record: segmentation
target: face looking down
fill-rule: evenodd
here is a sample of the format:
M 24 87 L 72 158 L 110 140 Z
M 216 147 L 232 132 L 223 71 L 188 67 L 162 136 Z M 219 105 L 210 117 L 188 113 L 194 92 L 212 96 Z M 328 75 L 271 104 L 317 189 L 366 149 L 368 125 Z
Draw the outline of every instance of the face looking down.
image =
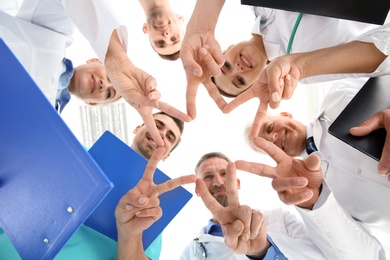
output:
M 300 122 L 292 118 L 292 115 L 286 112 L 282 112 L 279 117 L 278 115 L 274 116 L 268 115 L 263 119 L 261 123 L 261 127 L 259 132 L 258 137 L 262 137 L 278 146 L 280 148 L 287 154 L 290 156 L 299 156 L 303 151 L 305 147 L 306 141 L 306 126 Z
M 249 88 L 256 80 L 259 76 L 261 72 L 265 67 L 267 62 L 264 52 L 252 41 L 245 41 L 231 46 L 224 52 L 225 62 L 221 69 L 221 73 L 218 77 L 214 77 L 213 81 L 223 95 L 226 96 L 234 97 L 240 94 Z
M 210 193 L 222 206 L 227 207 L 228 203 L 226 189 L 226 169 L 228 162 L 224 159 L 217 157 L 213 157 L 208 159 L 207 159 L 200 164 L 197 173 L 197 177 L 201 179 L 205 182 L 208 189 Z M 237 178 L 237 183 L 238 189 L 240 186 L 240 182 Z
M 75 68 L 70 83 L 68 87 L 69 92 L 85 102 L 92 105 L 97 104 L 105 104 L 113 102 L 117 100 L 121 97 L 115 89 L 108 78 L 104 65 L 97 59 L 90 59 L 86 63 Z
M 164 143 L 165 151 L 163 157 L 163 161 L 169 157 L 171 151 L 177 146 L 180 141 L 181 136 L 181 132 L 178 126 L 174 120 L 170 116 L 163 114 L 153 114 L 156 126 Z M 149 160 L 154 152 L 158 147 L 152 138 L 145 125 L 137 126 L 133 132 L 135 135 L 131 147 L 144 157 Z
M 143 26 L 143 33 L 148 34 L 150 42 L 154 50 L 159 54 L 164 55 L 168 55 L 173 54 L 179 51 L 181 47 L 182 40 L 184 36 L 183 21 L 183 17 L 177 14 L 164 10 L 159 9 L 152 12 Z

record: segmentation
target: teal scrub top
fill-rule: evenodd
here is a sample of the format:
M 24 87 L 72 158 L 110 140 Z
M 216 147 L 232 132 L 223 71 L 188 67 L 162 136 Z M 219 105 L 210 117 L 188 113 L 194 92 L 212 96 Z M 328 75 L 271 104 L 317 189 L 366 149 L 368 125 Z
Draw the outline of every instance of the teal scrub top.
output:
M 79 229 L 69 240 L 60 251 L 55 258 L 55 260 L 82 259 L 116 259 L 117 247 L 117 242 L 86 226 L 82 225 Z M 8 237 L 0 227 L 0 253 L 1 259 L 14 260 L 20 260 L 21 258 Z M 162 234 L 160 234 L 147 249 L 144 253 L 152 260 L 158 260 L 161 252 L 162 242 Z

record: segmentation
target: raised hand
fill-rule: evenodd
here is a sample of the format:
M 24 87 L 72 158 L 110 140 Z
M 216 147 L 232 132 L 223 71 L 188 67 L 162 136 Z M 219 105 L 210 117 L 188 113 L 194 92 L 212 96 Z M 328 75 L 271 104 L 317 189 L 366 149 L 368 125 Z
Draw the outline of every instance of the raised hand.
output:
M 104 64 L 109 78 L 114 87 L 124 99 L 138 111 L 151 135 L 158 146 L 164 146 L 164 143 L 159 134 L 152 115 L 153 108 L 156 108 L 186 122 L 192 121 L 191 117 L 166 103 L 159 101 L 161 95 L 156 89 L 156 81 L 152 76 L 135 66 L 129 59 L 120 42 L 115 31 L 112 35 Z
M 180 55 L 187 78 L 187 92 L 186 96 L 187 102 L 187 113 L 194 119 L 196 116 L 196 95 L 199 84 L 207 82 L 212 75 L 216 76 L 221 73 L 220 68 L 223 64 L 225 60 L 219 44 L 214 37 L 214 33 L 218 17 L 224 4 L 224 0 L 217 0 L 213 1 L 203 0 L 197 0 L 193 13 L 187 25 L 186 33 L 183 40 L 181 48 Z M 205 85 L 211 96 L 215 101 L 215 96 L 219 101 L 223 97 L 217 97 L 215 92 L 210 92 L 210 89 Z
M 215 85 L 210 81 L 210 77 L 219 75 L 221 73 L 220 68 L 223 63 L 224 59 L 218 43 L 215 41 L 214 37 L 209 36 L 206 38 L 212 38 L 213 40 L 209 39 L 208 42 L 213 41 L 213 47 L 206 45 L 192 49 L 195 44 L 191 43 L 191 39 L 203 37 L 199 35 L 191 35 L 189 40 L 184 39 L 181 49 L 181 58 L 186 75 L 187 81 L 187 90 L 186 94 L 187 106 L 187 113 L 193 120 L 196 116 L 196 95 L 199 84 L 203 83 L 212 98 L 221 109 L 226 103 L 218 91 Z M 200 40 L 199 45 L 203 41 L 199 39 Z
M 160 204 L 158 196 L 166 192 L 174 189 L 181 185 L 195 182 L 197 176 L 191 175 L 183 176 L 169 180 L 161 184 L 156 185 L 153 181 L 153 177 L 158 163 L 161 159 L 165 150 L 163 147 L 159 147 L 153 154 L 147 165 L 143 176 L 135 187 L 128 191 L 120 200 L 115 210 L 115 214 L 118 232 L 120 235 L 131 237 L 136 237 L 149 227 L 162 216 L 162 211 L 159 205 Z
M 378 171 L 383 177 L 390 172 L 390 113 L 390 109 L 386 109 L 378 112 L 373 116 L 362 123 L 357 127 L 350 128 L 350 134 L 357 136 L 364 136 L 380 128 L 385 128 L 387 133 L 384 146 L 380 160 L 378 166 Z M 390 181 L 390 175 L 388 175 L 388 181 Z
M 266 236 L 266 229 L 263 223 L 263 218 L 261 213 L 257 211 L 253 211 L 250 207 L 240 205 L 238 197 L 236 174 L 236 169 L 234 163 L 229 163 L 227 167 L 227 177 L 226 185 L 228 202 L 228 206 L 224 207 L 211 195 L 202 179 L 198 179 L 196 182 L 198 192 L 207 208 L 208 208 L 221 226 L 224 234 L 226 245 L 235 253 L 240 254 L 261 255 L 269 246 Z
M 318 198 L 320 192 L 320 188 L 323 180 L 323 176 L 320 165 L 321 163 L 320 159 L 317 155 L 313 154 L 303 160 L 295 159 L 285 154 L 282 150 L 272 143 L 262 138 L 255 138 L 254 141 L 257 146 L 262 149 L 274 159 L 278 166 L 274 167 L 258 163 L 244 161 L 240 160 L 235 162 L 237 169 L 253 173 L 260 176 L 268 177 L 273 179 L 272 184 L 273 188 L 278 192 L 279 197 L 284 203 L 289 205 L 293 204 L 301 207 L 311 209 Z
M 264 69 L 255 83 L 249 89 L 238 96 L 223 108 L 223 113 L 228 113 L 247 101 L 253 98 L 258 98 L 260 102 L 259 106 L 252 125 L 251 134 L 253 138 L 257 136 L 260 130 L 262 118 L 266 115 L 269 103 L 271 108 L 276 108 L 280 105 L 281 99 L 290 99 L 293 93 L 301 76 L 300 68 L 290 59 L 290 56 L 283 56 L 274 60 Z

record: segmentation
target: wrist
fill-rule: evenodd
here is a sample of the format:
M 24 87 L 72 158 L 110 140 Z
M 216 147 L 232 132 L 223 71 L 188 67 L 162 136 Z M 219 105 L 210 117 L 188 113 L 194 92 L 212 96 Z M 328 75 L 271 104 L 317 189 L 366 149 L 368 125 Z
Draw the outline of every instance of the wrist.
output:
M 253 260 L 262 259 L 266 256 L 268 249 L 271 247 L 271 243 L 270 243 L 267 238 L 262 249 L 256 252 L 249 252 L 245 255 L 250 259 Z
M 226 0 L 215 0 L 211 1 L 207 0 L 197 0 L 194 10 L 190 19 L 187 25 L 186 31 L 192 33 L 190 34 L 197 33 L 203 33 L 208 32 L 214 35 L 215 28 L 221 11 Z

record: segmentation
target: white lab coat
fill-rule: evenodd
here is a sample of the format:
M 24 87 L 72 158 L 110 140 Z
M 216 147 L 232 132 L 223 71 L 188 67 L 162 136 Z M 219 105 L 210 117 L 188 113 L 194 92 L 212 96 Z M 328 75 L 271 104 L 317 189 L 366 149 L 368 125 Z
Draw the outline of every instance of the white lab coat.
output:
M 293 260 L 310 259 L 314 259 L 318 260 L 325 259 L 320 250 L 315 245 L 309 236 L 305 227 L 301 219 L 289 211 L 282 208 L 278 208 L 262 212 L 267 230 L 267 233 L 283 254 L 289 259 Z M 222 237 L 217 237 L 205 234 L 206 227 L 203 227 L 199 235 L 199 240 L 202 240 L 207 253 L 207 259 L 214 260 L 234 260 L 249 259 L 244 255 L 239 255 L 233 254 L 231 250 L 226 246 Z M 182 260 L 190 260 L 194 259 L 194 241 L 192 241 L 184 250 L 180 258 Z
M 322 192 L 313 210 L 308 210 L 297 208 L 303 219 L 313 240 L 326 256 L 330 259 L 386 259 L 385 254 L 389 257 L 390 243 L 390 184 L 385 177 L 379 175 L 377 171 L 377 162 L 356 149 L 341 141 L 328 133 L 328 128 L 335 119 L 367 80 L 366 78 L 339 81 L 330 89 L 323 102 L 321 114 L 314 124 L 313 129 L 313 137 L 322 159 L 329 163 L 329 167 L 324 177 L 325 181 Z
M 358 22 L 308 14 L 304 14 L 297 29 L 291 49 L 291 53 L 306 52 L 337 45 L 348 42 L 367 31 L 378 27 L 378 25 L 369 24 Z M 272 60 L 279 56 L 287 54 L 287 50 L 290 37 L 297 19 L 299 13 L 281 10 L 259 7 L 254 7 L 255 12 L 257 12 L 258 16 L 252 30 L 252 34 L 258 34 L 262 36 L 268 59 Z M 260 23 L 260 20 L 266 20 L 266 23 Z
M 390 53 L 390 23 L 382 26 L 334 18 L 305 14 L 300 22 L 295 35 L 291 49 L 291 53 L 306 52 L 328 47 L 335 46 L 355 40 L 366 42 L 374 42 L 377 48 L 387 55 Z M 263 41 L 268 59 L 272 60 L 279 56 L 287 54 L 287 50 L 291 34 L 299 13 L 281 10 L 258 7 L 253 7 L 258 16 L 252 30 L 252 34 L 262 35 Z M 369 74 L 349 74 L 348 76 L 340 74 L 334 74 L 332 75 L 324 75 L 306 78 L 300 82 L 305 83 L 312 83 L 340 79 L 347 77 L 367 77 Z M 390 58 L 388 58 L 369 76 L 377 76 L 390 73 Z M 259 22 L 264 19 L 264 24 Z
M 127 36 L 126 27 L 118 21 L 115 14 L 110 8 L 105 0 L 31 0 L 24 0 L 16 16 L 14 17 L 0 11 L 0 35 L 16 56 L 49 100 L 53 105 L 56 97 L 59 77 L 63 71 L 63 66 L 62 61 L 65 56 L 65 49 L 72 44 L 72 34 L 76 26 L 87 39 L 98 56 L 103 62 L 106 52 L 111 34 L 116 28 L 125 50 L 127 47 Z

